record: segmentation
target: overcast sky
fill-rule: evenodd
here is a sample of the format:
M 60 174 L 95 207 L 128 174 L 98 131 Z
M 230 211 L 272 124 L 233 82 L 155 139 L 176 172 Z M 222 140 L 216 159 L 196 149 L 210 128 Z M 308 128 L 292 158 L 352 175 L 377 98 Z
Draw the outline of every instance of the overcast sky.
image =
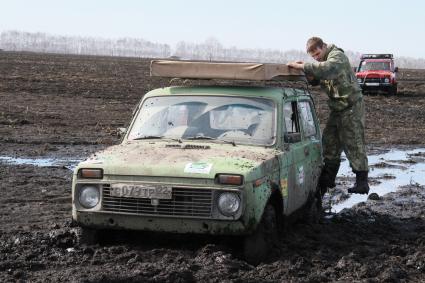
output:
M 305 42 L 310 36 L 319 36 L 328 42 L 336 44 L 344 49 L 366 53 L 393 53 L 397 56 L 425 58 L 425 0 L 354 0 L 350 1 L 334 0 L 310 1 L 290 0 L 263 1 L 245 0 L 212 0 L 208 1 L 196 0 L 119 0 L 35 0 L 0 0 L 0 31 L 13 30 L 36 32 L 44 32 L 52 34 L 90 36 L 109 38 L 129 37 L 140 38 L 161 43 L 168 43 L 173 47 L 180 40 L 191 42 L 202 42 L 211 37 L 216 38 L 226 47 L 278 49 L 284 51 L 292 49 L 304 50 Z

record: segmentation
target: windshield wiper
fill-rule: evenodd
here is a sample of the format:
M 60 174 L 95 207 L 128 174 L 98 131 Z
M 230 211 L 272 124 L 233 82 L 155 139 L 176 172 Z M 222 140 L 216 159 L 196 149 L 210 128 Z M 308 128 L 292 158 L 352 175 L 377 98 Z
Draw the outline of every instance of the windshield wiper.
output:
M 233 145 L 233 146 L 237 146 L 236 145 L 235 141 L 221 140 L 220 139 L 221 142 Z
M 196 136 L 187 137 L 184 139 L 193 140 L 216 140 L 216 138 L 208 136 L 200 135 L 194 135 Z
M 164 136 L 154 135 L 145 135 L 147 136 L 142 136 L 132 139 L 135 140 L 150 139 L 162 139 L 163 137 Z
M 213 137 L 201 135 L 195 135 L 197 136 L 188 137 L 184 139 L 191 140 L 217 140 L 224 143 L 233 144 L 231 145 L 236 146 L 236 143 L 234 141 L 222 140 L 223 139 L 218 140 L 218 139 Z

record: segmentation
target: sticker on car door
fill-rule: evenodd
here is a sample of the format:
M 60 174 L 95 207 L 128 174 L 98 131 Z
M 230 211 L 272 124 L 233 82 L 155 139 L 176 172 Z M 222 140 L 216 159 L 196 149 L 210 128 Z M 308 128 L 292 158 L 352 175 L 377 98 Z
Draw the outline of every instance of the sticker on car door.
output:
M 298 182 L 301 186 L 304 182 L 304 170 L 303 166 L 302 166 L 298 168 Z

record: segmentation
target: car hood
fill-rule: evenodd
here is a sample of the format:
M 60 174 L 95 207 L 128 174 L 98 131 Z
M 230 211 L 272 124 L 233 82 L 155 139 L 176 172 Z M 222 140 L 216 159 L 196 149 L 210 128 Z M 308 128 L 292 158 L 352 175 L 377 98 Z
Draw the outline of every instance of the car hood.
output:
M 278 163 L 276 157 L 278 153 L 275 149 L 253 146 L 207 143 L 174 143 L 139 141 L 134 141 L 110 147 L 93 155 L 87 160 L 78 165 L 75 172 L 80 168 L 102 168 L 105 175 L 150 176 L 184 177 L 197 178 L 214 178 L 216 174 L 221 173 L 239 174 L 249 178 L 248 173 L 255 173 L 253 175 L 262 177 L 271 171 L 278 170 Z

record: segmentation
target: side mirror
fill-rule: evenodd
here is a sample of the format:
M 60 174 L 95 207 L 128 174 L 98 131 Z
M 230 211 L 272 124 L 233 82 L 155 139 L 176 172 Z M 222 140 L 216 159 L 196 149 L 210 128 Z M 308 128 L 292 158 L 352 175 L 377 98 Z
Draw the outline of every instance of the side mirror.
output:
M 399 70 L 398 66 L 397 68 L 396 66 L 394 69 L 394 72 L 398 72 Z
M 117 128 L 117 136 L 121 138 L 122 137 L 126 134 L 127 128 L 121 127 L 119 128 Z
M 284 142 L 287 143 L 293 143 L 300 142 L 301 140 L 301 133 L 285 133 L 284 136 Z
M 352 67 L 353 72 L 356 73 L 357 73 L 357 67 Z

